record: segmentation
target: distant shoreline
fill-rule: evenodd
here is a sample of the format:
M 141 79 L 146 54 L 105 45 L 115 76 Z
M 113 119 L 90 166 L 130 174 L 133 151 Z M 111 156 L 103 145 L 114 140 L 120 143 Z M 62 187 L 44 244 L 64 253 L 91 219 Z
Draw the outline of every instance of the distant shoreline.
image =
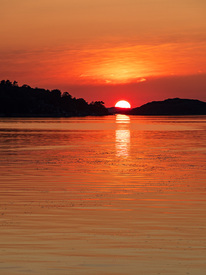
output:
M 77 98 L 73 97 L 67 92 L 61 93 L 59 89 L 49 90 L 38 88 L 32 88 L 27 85 L 19 86 L 15 80 L 13 83 L 8 80 L 2 80 L 0 83 L 0 116 L 3 117 L 73 117 L 96 116 L 109 115 L 107 108 L 104 105 L 104 101 L 93 101 L 90 103 L 86 102 L 83 98 Z
M 163 101 L 153 101 L 145 104 L 139 107 L 134 108 L 130 109 L 123 109 L 114 107 L 108 109 L 109 113 L 112 114 L 118 113 L 130 115 L 134 115 L 155 116 L 174 116 L 195 115 L 206 115 L 206 102 L 200 101 L 199 100 L 187 99 L 174 98 L 172 99 L 167 99 Z
M 76 117 L 99 116 L 104 116 L 116 114 L 155 116 L 164 116 L 162 115 L 170 116 L 193 115 L 206 115 L 206 102 L 192 99 L 171 98 L 161 101 L 155 101 L 149 102 L 141 106 L 130 109 L 120 108 L 114 107 L 110 108 L 106 108 L 103 101 L 93 101 L 90 103 L 86 102 L 83 98 L 76 98 L 71 96 L 68 92 L 62 93 L 59 89 L 52 90 L 48 90 L 37 88 L 32 88 L 27 85 L 19 86 L 15 80 L 13 83 L 8 80 L 2 80 L 0 83 L 0 117 L 18 117 L 27 118 L 31 117 L 38 118 L 40 117 L 45 118 Z

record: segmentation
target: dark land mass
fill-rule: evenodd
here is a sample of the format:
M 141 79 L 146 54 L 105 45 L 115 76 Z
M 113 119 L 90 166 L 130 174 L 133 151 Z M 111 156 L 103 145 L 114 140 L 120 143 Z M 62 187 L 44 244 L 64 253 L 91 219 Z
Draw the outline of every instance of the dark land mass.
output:
M 100 101 L 91 102 L 90 104 L 86 102 L 83 98 L 78 98 L 73 97 L 67 92 L 61 93 L 61 91 L 57 89 L 52 90 L 48 90 L 37 88 L 32 88 L 27 85 L 19 86 L 15 80 L 13 83 L 8 80 L 2 80 L 0 83 L 0 116 L 3 117 L 63 117 L 86 116 L 95 116 L 108 115 L 108 109 L 104 106 L 104 102 Z
M 110 114 L 129 114 L 130 113 L 132 109 L 124 108 L 114 107 L 110 107 L 112 108 L 108 108 L 109 115 Z
M 113 107 L 108 109 L 109 113 L 112 114 L 116 114 L 137 115 L 206 115 L 206 102 L 200 101 L 199 100 L 187 99 L 174 98 L 172 99 L 167 99 L 163 101 L 154 101 L 132 109 L 119 108 Z
M 19 86 L 15 80 L 13 83 L 8 80 L 2 80 L 0 83 L 0 117 L 64 117 L 87 116 L 99 116 L 113 114 L 140 115 L 206 115 L 206 102 L 190 99 L 181 99 L 179 98 L 167 99 L 163 101 L 154 101 L 132 109 L 111 107 L 113 108 L 106 108 L 103 101 L 97 101 L 88 103 L 82 98 L 78 98 L 73 97 L 67 92 L 61 93 L 59 89 L 49 90 L 38 88 L 32 88 L 27 85 Z
M 150 102 L 139 107 L 131 109 L 128 113 L 128 114 L 135 115 L 206 115 L 206 102 L 200 101 L 199 100 L 187 99 L 174 98 L 172 99 L 167 99 L 163 101 L 156 101 Z

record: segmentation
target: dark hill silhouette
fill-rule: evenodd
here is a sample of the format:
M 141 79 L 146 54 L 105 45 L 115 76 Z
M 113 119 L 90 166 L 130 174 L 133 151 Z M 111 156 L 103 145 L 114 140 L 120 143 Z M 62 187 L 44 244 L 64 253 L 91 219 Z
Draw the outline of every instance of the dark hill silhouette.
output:
M 132 110 L 128 108 L 113 107 L 109 108 L 108 109 L 109 114 L 130 114 L 128 113 Z
M 82 98 L 77 99 L 73 97 L 67 92 L 62 94 L 60 90 L 56 89 L 52 90 L 48 90 L 37 88 L 32 88 L 27 85 L 19 86 L 15 80 L 13 83 L 8 80 L 2 80 L 0 83 L 0 116 L 7 117 L 59 117 L 82 116 L 94 115 L 97 116 L 104 115 L 108 115 L 108 109 L 104 106 L 104 102 L 100 101 L 96 101 L 89 104 Z
M 156 101 L 150 102 L 139 107 L 131 109 L 130 110 L 127 114 L 136 115 L 206 115 L 206 102 L 200 101 L 199 100 L 187 99 L 174 98 L 172 99 L 167 99 L 163 101 Z
M 96 101 L 89 104 L 82 98 L 77 99 L 66 92 L 62 94 L 60 90 L 56 89 L 52 90 L 48 90 L 37 88 L 32 88 L 28 85 L 18 86 L 18 84 L 15 80 L 13 83 L 8 80 L 2 80 L 0 83 L 0 116 L 7 117 L 60 117 L 83 116 L 93 115 L 96 116 L 112 114 L 118 113 L 132 115 L 206 115 L 206 103 L 198 100 L 174 98 L 172 99 L 167 99 L 163 101 L 153 101 L 136 108 L 131 109 L 117 108 L 113 107 L 107 109 L 102 101 Z

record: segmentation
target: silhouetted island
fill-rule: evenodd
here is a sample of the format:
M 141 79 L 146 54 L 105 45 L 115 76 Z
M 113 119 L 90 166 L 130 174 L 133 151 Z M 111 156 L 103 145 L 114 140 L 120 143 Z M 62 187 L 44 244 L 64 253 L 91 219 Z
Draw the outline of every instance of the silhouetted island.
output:
M 37 88 L 32 88 L 27 85 L 19 86 L 15 80 L 13 83 L 8 80 L 2 80 L 0 83 L 0 116 L 3 117 L 61 117 L 84 116 L 95 116 L 108 115 L 108 109 L 104 106 L 104 102 L 100 101 L 96 101 L 89 104 L 82 98 L 77 99 L 73 97 L 67 92 L 61 93 L 61 91 L 57 89 L 52 90 L 48 90 Z
M 52 91 L 39 88 L 32 88 L 28 85 L 18 86 L 17 81 L 12 82 L 8 80 L 2 80 L 0 83 L 0 117 L 63 117 L 86 116 L 99 116 L 120 113 L 118 114 L 137 115 L 206 115 L 206 102 L 190 99 L 181 99 L 179 98 L 167 99 L 163 101 L 154 101 L 132 109 L 118 108 L 113 107 L 111 108 L 106 108 L 103 101 L 97 101 L 88 103 L 82 98 L 78 98 L 73 97 L 67 92 L 61 93 L 61 91 L 57 89 L 51 90 Z
M 187 99 L 174 98 L 172 99 L 167 99 L 163 101 L 156 101 L 150 102 L 139 107 L 131 109 L 127 112 L 127 114 L 134 115 L 206 115 L 206 102 L 200 101 L 199 100 Z
M 120 108 L 114 107 L 108 108 L 109 114 L 115 114 L 136 115 L 206 115 L 206 102 L 200 101 L 199 100 L 187 99 L 174 98 L 172 99 L 167 99 L 163 101 L 153 101 L 132 109 L 124 108 Z

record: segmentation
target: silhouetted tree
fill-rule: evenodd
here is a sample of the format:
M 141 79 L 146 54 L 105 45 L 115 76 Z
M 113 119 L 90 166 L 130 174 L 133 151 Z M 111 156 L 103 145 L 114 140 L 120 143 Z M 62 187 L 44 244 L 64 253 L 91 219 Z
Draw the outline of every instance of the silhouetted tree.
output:
M 72 99 L 72 97 L 68 92 L 64 92 L 62 96 L 62 98 L 66 98 L 70 100 Z
M 25 84 L 21 86 L 23 87 L 22 88 L 28 89 L 32 89 L 31 88 L 29 85 Z
M 17 81 L 11 82 L 8 80 L 2 80 L 0 83 L 0 116 L 75 116 L 98 115 L 107 114 L 107 109 L 103 106 L 103 102 L 99 101 L 89 104 L 82 98 L 77 99 L 72 97 L 68 92 L 61 94 L 61 91 L 57 89 L 52 90 L 52 91 L 39 88 L 31 88 L 29 85 L 25 84 L 20 87 L 18 86 Z
M 89 105 L 90 109 L 92 114 L 105 115 L 109 114 L 108 113 L 108 111 L 104 105 L 104 102 L 102 101 L 92 101 Z
M 5 83 L 7 87 L 11 87 L 12 86 L 12 82 L 8 80 L 7 79 Z

